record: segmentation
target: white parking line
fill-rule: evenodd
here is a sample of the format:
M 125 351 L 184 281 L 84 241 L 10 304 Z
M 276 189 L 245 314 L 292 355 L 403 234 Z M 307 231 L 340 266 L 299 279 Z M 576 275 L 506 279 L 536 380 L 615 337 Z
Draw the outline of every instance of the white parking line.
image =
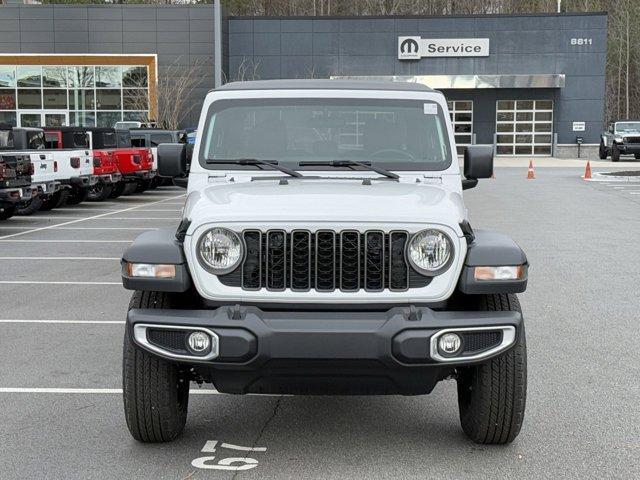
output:
M 76 240 L 64 239 L 59 240 L 43 239 L 15 239 L 5 240 L 0 237 L 0 243 L 132 243 L 134 240 L 90 240 L 80 239 Z
M 51 230 L 130 230 L 134 231 L 139 230 L 156 230 L 161 227 L 55 227 Z M 31 227 L 25 226 L 1 226 L 0 230 L 25 230 Z
M 130 211 L 135 210 L 142 207 L 140 206 L 134 206 L 136 207 L 131 207 L 114 212 L 109 212 L 97 215 L 84 218 L 47 226 L 37 228 L 0 237 L 0 240 L 23 235 L 34 232 L 39 231 L 50 229 L 56 227 L 64 226 L 88 220 L 106 217 L 115 213 L 122 213 L 126 211 Z M 168 200 L 172 200 L 186 196 L 182 193 L 181 195 L 169 197 L 168 198 L 145 204 L 145 206 L 162 203 Z
M 33 388 L 29 387 L 25 388 L 17 387 L 0 387 L 0 393 L 33 393 L 56 394 L 122 394 L 122 389 L 116 388 Z M 197 390 L 191 390 L 189 394 L 204 395 L 217 395 L 221 393 L 212 389 L 199 389 Z
M 96 217 L 88 217 L 88 218 L 76 216 L 54 216 L 50 217 L 38 216 L 30 216 L 28 217 L 20 217 L 20 220 L 31 221 L 35 221 L 44 220 L 51 221 L 59 219 L 78 219 L 77 221 L 89 220 Z M 102 218 L 102 220 L 174 220 L 180 220 L 181 217 L 110 217 L 106 218 Z M 112 213 L 120 213 L 119 211 Z M 110 215 L 109 213 L 104 215 Z
M 122 286 L 122 282 L 94 282 L 72 281 L 8 281 L 0 281 L 0 284 L 31 284 L 54 285 L 115 285 Z
M 6 323 L 7 324 L 11 323 L 11 324 L 15 323 L 22 324 L 26 323 L 45 324 L 106 324 L 121 325 L 126 323 L 125 321 L 113 320 L 52 320 L 30 319 L 0 319 L 0 324 Z
M 80 212 L 103 211 L 114 212 L 118 209 L 95 208 L 87 209 L 77 208 L 65 209 L 67 208 L 59 210 L 62 212 Z M 145 209 L 140 211 L 149 212 L 180 212 L 182 209 Z
M 72 261 L 79 260 L 101 260 L 116 261 L 122 259 L 119 257 L 58 257 L 19 257 L 16 256 L 12 257 L 0 257 L 0 260 L 68 260 Z

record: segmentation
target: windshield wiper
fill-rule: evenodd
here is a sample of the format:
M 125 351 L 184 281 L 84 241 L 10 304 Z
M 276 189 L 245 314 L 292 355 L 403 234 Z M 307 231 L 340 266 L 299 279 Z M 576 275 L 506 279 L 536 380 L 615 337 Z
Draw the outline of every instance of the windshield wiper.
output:
M 398 180 L 399 176 L 396 174 L 383 168 L 374 166 L 369 162 L 364 162 L 347 159 L 342 160 L 320 161 L 304 161 L 299 163 L 300 166 L 319 166 L 342 167 L 348 167 L 359 166 L 380 174 L 391 179 Z
M 240 158 L 236 159 L 207 159 L 205 163 L 209 165 L 218 164 L 233 164 L 237 165 L 266 166 L 287 174 L 293 177 L 301 178 L 304 176 L 296 171 L 283 166 L 279 165 L 277 160 L 265 160 L 253 158 Z

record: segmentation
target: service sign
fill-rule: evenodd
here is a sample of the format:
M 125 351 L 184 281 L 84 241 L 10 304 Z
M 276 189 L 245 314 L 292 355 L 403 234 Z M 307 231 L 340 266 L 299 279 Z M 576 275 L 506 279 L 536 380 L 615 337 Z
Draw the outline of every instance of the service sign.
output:
M 585 122 L 580 122 L 576 121 L 575 123 L 574 121 L 572 125 L 574 133 L 575 132 L 584 132 L 586 127 Z
M 489 55 L 489 38 L 441 39 L 425 39 L 418 36 L 404 36 L 398 38 L 398 59 L 403 60 L 413 60 L 425 57 L 485 57 Z

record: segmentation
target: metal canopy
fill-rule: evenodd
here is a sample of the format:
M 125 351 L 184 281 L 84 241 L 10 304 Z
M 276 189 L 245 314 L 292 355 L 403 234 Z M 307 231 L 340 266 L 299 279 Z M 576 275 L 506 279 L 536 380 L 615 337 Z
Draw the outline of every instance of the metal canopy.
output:
M 331 76 L 332 79 L 368 80 L 385 81 L 406 82 L 423 84 L 435 89 L 485 89 L 508 88 L 563 88 L 565 84 L 565 74 L 525 74 L 523 75 L 405 75 L 373 76 Z

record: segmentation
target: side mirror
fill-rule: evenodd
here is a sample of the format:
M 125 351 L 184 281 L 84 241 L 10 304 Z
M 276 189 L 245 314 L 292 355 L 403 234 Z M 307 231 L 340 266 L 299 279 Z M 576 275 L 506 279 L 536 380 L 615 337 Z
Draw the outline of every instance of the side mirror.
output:
M 159 144 L 157 148 L 158 175 L 165 177 L 183 177 L 187 170 L 187 158 L 185 144 L 175 143 L 166 143 L 164 144 Z
M 470 145 L 465 148 L 464 157 L 464 172 L 463 189 L 468 189 L 476 186 L 478 179 L 489 178 L 493 175 L 493 146 Z

